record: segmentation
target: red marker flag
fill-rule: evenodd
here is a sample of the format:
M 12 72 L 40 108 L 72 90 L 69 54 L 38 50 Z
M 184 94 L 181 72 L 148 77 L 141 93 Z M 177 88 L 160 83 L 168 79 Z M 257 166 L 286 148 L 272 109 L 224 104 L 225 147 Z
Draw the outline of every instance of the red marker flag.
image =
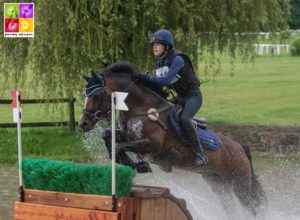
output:
M 15 108 L 17 108 L 17 102 L 19 102 L 19 106 L 21 105 L 20 100 L 20 91 L 16 90 L 12 90 L 11 92 L 12 98 L 13 99 L 11 103 L 11 106 Z

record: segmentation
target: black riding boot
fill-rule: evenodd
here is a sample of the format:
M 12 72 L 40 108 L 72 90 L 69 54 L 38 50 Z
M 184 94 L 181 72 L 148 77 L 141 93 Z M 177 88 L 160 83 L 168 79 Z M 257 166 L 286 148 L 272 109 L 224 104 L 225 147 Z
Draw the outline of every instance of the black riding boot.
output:
M 204 153 L 203 148 L 198 137 L 198 135 L 196 129 L 193 125 L 193 129 L 190 129 L 190 132 L 186 133 L 184 143 L 184 145 L 188 147 L 192 147 L 195 154 L 194 162 L 194 166 L 195 168 L 206 164 L 208 162 L 208 158 L 207 157 Z
M 206 164 L 208 162 L 208 158 L 207 157 L 204 153 L 203 148 L 198 137 L 197 137 L 195 142 L 194 149 L 195 154 L 194 165 L 195 168 Z

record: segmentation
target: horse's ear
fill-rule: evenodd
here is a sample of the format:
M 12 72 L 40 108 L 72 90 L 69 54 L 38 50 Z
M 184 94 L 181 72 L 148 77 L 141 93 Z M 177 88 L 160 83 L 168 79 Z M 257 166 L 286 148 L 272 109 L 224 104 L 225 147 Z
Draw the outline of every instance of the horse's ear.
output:
M 85 81 L 89 82 L 89 81 L 91 78 L 82 74 L 80 74 Z
M 96 73 L 92 71 L 92 78 L 96 80 L 94 81 L 100 83 L 102 82 L 100 78 L 97 74 L 98 73 Z

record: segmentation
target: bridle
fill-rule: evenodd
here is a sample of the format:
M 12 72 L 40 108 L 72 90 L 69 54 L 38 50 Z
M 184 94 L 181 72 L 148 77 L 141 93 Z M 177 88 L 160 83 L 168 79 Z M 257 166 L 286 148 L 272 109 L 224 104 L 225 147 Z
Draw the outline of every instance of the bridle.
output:
M 90 97 L 94 96 L 96 92 L 101 96 L 100 101 L 97 106 L 96 108 L 92 109 L 84 108 L 82 112 L 84 114 L 88 116 L 91 120 L 95 122 L 99 120 L 100 120 L 103 115 L 107 115 L 109 114 L 111 110 L 110 109 L 106 110 L 99 110 L 100 106 L 102 106 L 104 99 L 105 94 L 110 94 L 111 92 L 111 90 L 107 87 L 106 86 L 105 79 L 101 73 L 100 75 L 101 79 L 103 82 L 103 84 L 95 85 L 89 88 L 87 88 L 84 94 L 86 101 L 84 102 L 87 102 L 87 99 Z M 89 94 L 87 94 L 87 90 L 89 89 L 93 89 L 91 93 Z
M 113 92 L 107 87 L 106 86 L 106 82 L 103 73 L 99 75 L 100 78 L 102 83 L 94 85 L 88 88 L 86 88 L 84 95 L 86 99 L 94 95 L 96 92 L 101 95 L 101 97 L 100 101 L 95 109 L 90 109 L 84 108 L 82 112 L 84 114 L 88 117 L 94 122 L 100 120 L 103 115 L 105 116 L 109 114 L 110 114 L 111 110 L 104 110 L 106 111 L 99 110 L 100 106 L 102 106 L 104 98 L 105 92 L 106 94 L 110 94 Z M 134 81 L 128 85 L 124 91 L 125 92 L 132 86 L 136 83 L 137 80 Z M 91 92 L 87 93 L 88 90 L 92 90 Z
M 111 111 L 110 110 L 102 111 L 104 110 L 99 110 L 100 106 L 103 104 L 104 96 L 104 92 L 102 92 L 100 93 L 101 97 L 101 101 L 100 101 L 95 109 L 90 109 L 84 108 L 82 112 L 83 113 L 85 114 L 94 121 L 96 121 L 100 119 L 101 119 L 102 116 L 107 114 Z M 86 98 L 88 98 L 87 96 Z

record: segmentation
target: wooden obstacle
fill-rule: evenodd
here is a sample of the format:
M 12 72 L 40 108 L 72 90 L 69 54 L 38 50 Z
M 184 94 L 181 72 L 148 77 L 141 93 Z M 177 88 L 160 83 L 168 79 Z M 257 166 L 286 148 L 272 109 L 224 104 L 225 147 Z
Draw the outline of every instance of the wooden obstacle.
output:
M 14 209 L 14 220 L 86 220 L 169 220 L 191 220 L 193 219 L 189 212 L 186 208 L 186 204 L 184 200 L 178 199 L 171 195 L 169 188 L 135 185 L 132 190 L 132 197 L 117 197 L 117 208 L 116 212 L 112 212 L 112 196 L 105 196 L 81 194 L 55 192 L 51 191 L 30 190 L 28 189 L 24 190 L 24 202 L 15 202 Z

